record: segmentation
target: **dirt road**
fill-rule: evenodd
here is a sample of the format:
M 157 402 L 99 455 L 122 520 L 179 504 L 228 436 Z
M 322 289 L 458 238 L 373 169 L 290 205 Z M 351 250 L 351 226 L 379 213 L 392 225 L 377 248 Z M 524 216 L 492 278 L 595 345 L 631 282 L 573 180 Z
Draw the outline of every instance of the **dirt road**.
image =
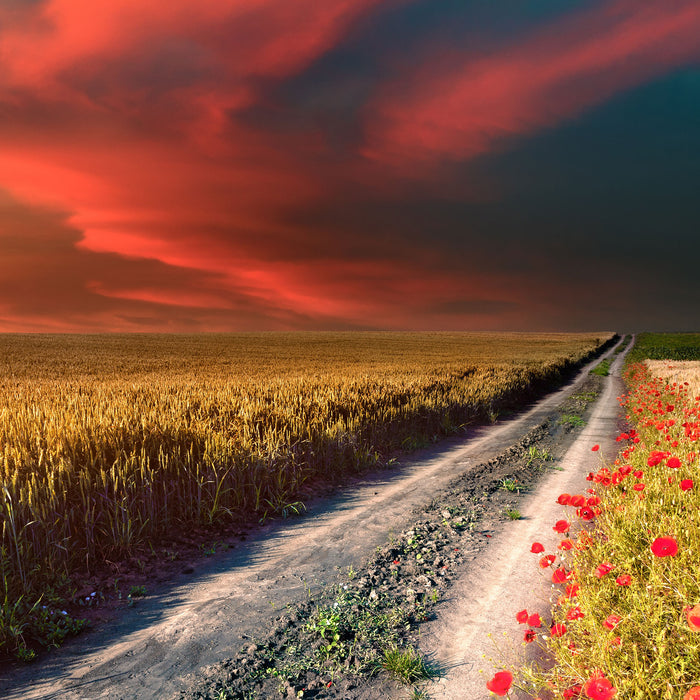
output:
M 166 698 L 188 684 L 204 666 L 232 657 L 248 640 L 261 632 L 287 603 L 303 600 L 310 593 L 336 579 L 340 567 L 358 566 L 376 547 L 384 543 L 391 532 L 399 531 L 410 522 L 414 509 L 430 501 L 433 495 L 456 477 L 505 450 L 529 430 L 541 424 L 548 414 L 582 384 L 588 374 L 589 366 L 573 381 L 515 418 L 475 430 L 465 438 L 441 443 L 438 447 L 418 453 L 397 468 L 369 476 L 334 497 L 310 503 L 306 517 L 268 525 L 232 551 L 202 564 L 194 574 L 183 574 L 177 582 L 151 594 L 114 623 L 81 636 L 37 664 L 17 668 L 0 680 L 0 696 L 11 700 L 108 698 L 114 700 Z M 601 423 L 588 427 L 585 445 L 593 439 L 610 447 L 614 429 L 602 418 L 611 410 L 607 396 L 600 400 Z M 464 644 L 473 644 L 477 634 L 445 647 L 437 629 L 432 633 L 448 659 L 464 659 Z M 475 621 L 479 615 L 500 615 L 491 604 L 491 592 L 466 613 Z M 492 586 L 525 586 L 505 577 L 498 581 L 481 580 L 476 590 L 493 590 Z M 533 516 L 515 525 L 525 528 L 531 526 Z M 449 677 L 443 691 L 448 694 L 451 681 Z M 560 487 L 551 484 L 543 492 Z M 504 550 L 506 560 L 514 555 Z M 459 697 L 480 697 L 461 693 Z
M 620 374 L 624 353 L 612 363 L 611 373 L 605 380 L 604 389 L 587 424 L 559 464 L 564 470 L 551 472 L 521 503 L 522 519 L 504 524 L 493 536 L 487 549 L 480 555 L 480 566 L 465 566 L 462 574 L 451 588 L 449 597 L 437 608 L 437 619 L 422 626 L 421 650 L 443 669 L 442 677 L 427 689 L 434 700 L 480 700 L 494 697 L 486 690 L 485 683 L 496 670 L 518 664 L 525 654 L 522 636 L 525 628 L 516 622 L 514 613 L 523 609 L 539 613 L 545 622 L 550 619 L 552 585 L 549 570 L 541 571 L 537 565 L 537 557 L 530 552 L 531 543 L 540 541 L 548 552 L 555 552 L 559 538 L 551 527 L 557 520 L 566 517 L 565 509 L 555 501 L 560 493 L 582 493 L 590 484 L 584 480 L 587 474 L 601 466 L 601 461 L 613 462 L 619 449 L 614 440 L 620 412 L 617 398 L 624 390 Z M 600 444 L 600 451 L 592 452 L 592 446 Z

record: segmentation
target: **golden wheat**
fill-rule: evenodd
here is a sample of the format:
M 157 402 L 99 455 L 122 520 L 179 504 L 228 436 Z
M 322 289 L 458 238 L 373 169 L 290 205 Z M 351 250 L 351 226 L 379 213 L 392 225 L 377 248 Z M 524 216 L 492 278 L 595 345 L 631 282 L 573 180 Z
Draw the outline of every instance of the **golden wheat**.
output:
M 279 511 L 295 499 L 303 482 L 320 477 L 327 479 L 385 461 L 391 454 L 456 430 L 465 423 L 487 419 L 544 389 L 609 338 L 608 334 L 320 333 L 271 333 L 185 336 L 82 336 L 36 335 L 0 336 L 0 494 L 2 581 L 5 601 L 37 593 L 35 585 L 128 553 L 135 544 L 192 525 Z
M 669 384 L 675 383 L 680 384 L 688 382 L 689 392 L 692 397 L 700 396 L 700 361 L 655 360 L 646 360 L 645 362 L 653 376 L 660 378 Z

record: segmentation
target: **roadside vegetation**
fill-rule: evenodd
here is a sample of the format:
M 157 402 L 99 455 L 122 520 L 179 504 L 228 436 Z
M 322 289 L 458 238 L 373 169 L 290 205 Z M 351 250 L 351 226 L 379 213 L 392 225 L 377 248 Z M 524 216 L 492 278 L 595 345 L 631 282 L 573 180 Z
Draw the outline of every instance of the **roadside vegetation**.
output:
M 497 696 L 509 696 L 518 689 L 527 697 L 548 700 L 555 698 L 589 698 L 593 700 L 700 700 L 700 578 L 698 574 L 698 544 L 700 540 L 700 480 L 698 476 L 700 429 L 700 362 L 686 359 L 700 356 L 700 334 L 641 334 L 624 371 L 629 394 L 620 400 L 631 426 L 617 437 L 622 446 L 618 458 L 590 473 L 579 494 L 552 495 L 567 509 L 553 527 L 562 537 L 556 551 L 549 554 L 539 541 L 532 544 L 533 555 L 552 582 L 554 606 L 549 620 L 533 620 L 526 610 L 514 612 L 514 629 L 520 622 L 523 644 L 541 645 L 541 655 L 552 663 L 546 670 L 534 664 L 520 669 L 500 669 L 486 685 Z
M 595 376 L 586 378 L 586 389 L 569 397 L 548 418 L 499 455 L 471 468 L 434 496 L 401 533 L 391 535 L 387 543 L 356 568 L 350 567 L 340 578 L 300 604 L 291 606 L 267 629 L 240 650 L 236 656 L 217 665 L 191 687 L 178 694 L 179 700 L 236 700 L 250 697 L 347 698 L 384 697 L 395 694 L 397 682 L 404 687 L 407 698 L 431 698 L 431 680 L 446 671 L 430 657 L 420 655 L 421 623 L 434 618 L 434 606 L 448 593 L 453 579 L 460 574 L 460 564 L 486 549 L 494 526 L 516 512 L 522 495 L 550 470 L 565 452 L 558 442 L 558 416 L 563 412 L 587 412 L 603 381 Z
M 646 333 L 641 333 L 637 335 L 634 347 L 630 351 L 627 360 L 627 364 L 633 364 L 647 360 L 665 360 L 700 361 L 700 333 L 666 333 L 662 334 Z
M 611 358 L 606 358 L 596 365 L 591 371 L 591 373 L 596 374 L 600 376 L 608 376 L 611 362 Z
M 99 604 L 99 596 L 79 601 L 75 592 L 93 571 L 184 533 L 303 510 L 303 497 L 318 481 L 333 482 L 346 475 L 387 464 L 400 451 L 425 445 L 476 422 L 487 421 L 556 385 L 611 337 L 591 334 L 273 333 L 261 334 L 177 336 L 6 336 L 0 337 L 0 499 L 2 571 L 0 587 L 0 654 L 30 659 L 38 647 L 54 645 L 81 628 L 77 606 Z

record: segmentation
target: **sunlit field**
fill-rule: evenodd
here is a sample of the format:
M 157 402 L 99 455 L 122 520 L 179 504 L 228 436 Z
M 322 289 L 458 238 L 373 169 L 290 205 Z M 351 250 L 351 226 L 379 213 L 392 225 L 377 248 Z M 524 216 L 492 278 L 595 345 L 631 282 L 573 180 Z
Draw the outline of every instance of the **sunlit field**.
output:
M 696 397 L 700 395 L 700 361 L 681 361 L 647 360 L 646 364 L 650 371 L 651 375 L 662 380 L 668 384 L 683 384 L 687 383 L 688 392 L 691 397 Z
M 396 454 L 460 431 L 470 423 L 489 421 L 560 382 L 572 368 L 610 338 L 610 334 L 271 333 L 255 334 L 178 336 L 0 336 L 0 457 L 2 532 L 2 579 L 0 621 L 0 652 L 31 656 L 32 645 L 57 643 L 71 628 L 70 620 L 47 605 L 76 572 L 87 573 L 104 562 L 126 557 L 134 548 L 197 525 L 216 525 L 299 510 L 300 488 L 386 464 Z

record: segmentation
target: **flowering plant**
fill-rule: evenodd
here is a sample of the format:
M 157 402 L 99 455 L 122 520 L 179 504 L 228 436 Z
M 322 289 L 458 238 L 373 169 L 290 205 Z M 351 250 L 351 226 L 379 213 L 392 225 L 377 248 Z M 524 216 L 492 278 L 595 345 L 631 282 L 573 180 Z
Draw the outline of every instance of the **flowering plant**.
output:
M 567 510 L 552 528 L 562 537 L 556 552 L 549 553 L 539 542 L 531 546 L 541 566 L 551 567 L 555 604 L 548 622 L 549 635 L 526 631 L 523 643 L 541 644 L 556 663 L 550 671 L 525 666 L 512 682 L 538 698 L 584 698 L 606 700 L 619 697 L 700 700 L 700 578 L 697 574 L 700 539 L 700 495 L 694 484 L 700 464 L 700 383 L 694 388 L 686 381 L 668 381 L 653 376 L 646 365 L 634 364 L 625 371 L 630 394 L 620 400 L 629 420 L 637 425 L 617 436 L 621 449 L 616 459 L 590 472 L 588 494 L 564 494 L 552 497 Z

